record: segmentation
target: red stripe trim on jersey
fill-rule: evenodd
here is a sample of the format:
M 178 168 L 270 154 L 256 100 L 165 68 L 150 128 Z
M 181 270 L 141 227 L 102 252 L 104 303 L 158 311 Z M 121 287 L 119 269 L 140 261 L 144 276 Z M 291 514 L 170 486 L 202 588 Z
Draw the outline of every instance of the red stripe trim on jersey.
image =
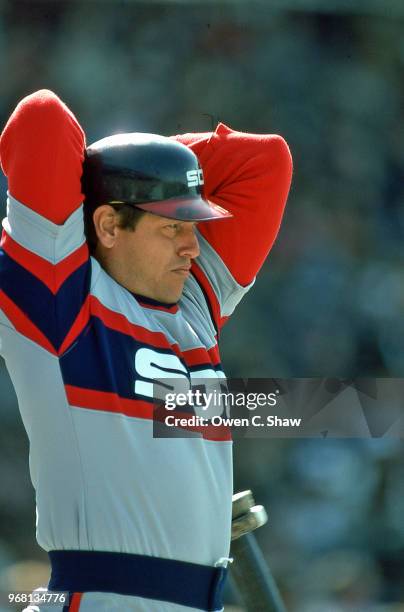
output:
M 207 350 L 203 347 L 194 349 L 184 350 L 182 353 L 183 358 L 187 366 L 191 367 L 198 365 L 204 366 L 205 365 L 213 365 L 215 366 L 220 364 L 220 357 L 218 347 L 216 344 L 215 346 Z M 207 355 L 209 356 L 209 360 L 207 360 Z
M 106 327 L 127 335 L 139 341 L 157 348 L 161 348 L 172 349 L 178 357 L 182 357 L 178 345 L 170 345 L 163 333 L 150 331 L 141 326 L 131 323 L 124 314 L 113 311 L 102 304 L 95 295 L 88 295 L 73 324 L 60 347 L 59 354 L 63 354 L 72 344 L 85 327 L 91 316 L 95 316 L 99 318 Z
M 58 354 L 61 356 L 73 343 L 80 334 L 87 324 L 89 320 L 90 316 L 90 296 L 88 295 L 81 308 L 74 322 L 59 349 Z
M 124 414 L 128 416 L 149 419 L 153 419 L 153 403 L 142 400 L 130 399 L 122 398 L 116 393 L 86 389 L 69 385 L 65 385 L 65 389 L 68 402 L 74 407 L 80 407 L 94 410 L 118 413 Z
M 221 317 L 220 306 L 218 299 L 206 275 L 205 274 L 195 261 L 193 261 L 191 269 L 192 273 L 203 290 L 208 300 L 209 305 L 211 309 L 214 324 L 219 331 L 227 318 Z
M 68 607 L 69 612 L 79 612 L 80 606 L 81 601 L 83 596 L 83 593 L 74 593 L 71 598 L 69 608 Z
M 161 332 L 156 332 L 148 330 L 143 327 L 130 322 L 124 314 L 113 311 L 105 306 L 94 295 L 88 295 L 81 309 L 68 333 L 65 338 L 58 352 L 60 356 L 70 347 L 88 323 L 91 315 L 96 316 L 103 322 L 106 327 L 127 335 L 139 341 L 156 348 L 160 348 L 172 350 L 176 356 L 183 360 L 188 367 L 197 366 L 215 366 L 220 364 L 220 357 L 217 345 L 207 350 L 202 347 L 188 350 L 182 351 L 177 343 L 173 344 L 169 343 L 165 335 Z
M 218 344 L 215 345 L 215 346 L 211 348 L 207 351 L 213 364 L 214 365 L 218 365 L 222 362 L 221 361 Z
M 106 412 L 110 412 L 122 414 L 127 416 L 159 421 L 164 422 L 167 416 L 173 414 L 179 418 L 191 419 L 191 415 L 179 412 L 169 413 L 166 410 L 156 409 L 152 401 L 148 401 L 123 398 L 117 394 L 110 392 L 105 392 L 81 388 L 69 385 L 65 385 L 66 396 L 69 404 L 73 407 L 77 407 Z M 185 425 L 176 427 L 187 431 L 200 433 L 204 439 L 215 441 L 220 441 L 231 440 L 231 431 L 229 427 L 208 425 L 206 426 Z
M 55 356 L 57 353 L 54 347 L 45 336 L 30 320 L 18 306 L 0 289 L 0 307 L 11 322 L 17 331 L 27 338 L 31 340 Z
M 177 343 L 170 344 L 165 335 L 161 332 L 156 332 L 148 330 L 143 327 L 130 322 L 125 315 L 113 311 L 103 305 L 95 296 L 90 295 L 91 310 L 91 314 L 99 317 L 104 324 L 110 328 L 130 336 L 144 343 L 157 348 L 170 349 L 189 366 L 198 365 L 218 365 L 220 362 L 220 357 L 217 345 L 208 350 L 202 348 L 204 347 L 182 351 Z
M 97 316 L 104 324 L 110 328 L 130 336 L 140 341 L 158 348 L 173 349 L 180 357 L 180 353 L 178 345 L 170 345 L 165 336 L 162 332 L 157 332 L 151 331 L 139 325 L 133 323 L 128 320 L 124 314 L 113 311 L 105 306 L 94 296 L 90 295 L 91 310 L 91 315 Z
M 70 255 L 65 258 L 57 264 L 53 264 L 20 245 L 3 230 L 2 237 L 0 245 L 7 254 L 10 257 L 17 263 L 46 285 L 53 294 L 56 294 L 60 287 L 70 275 L 88 259 L 88 248 L 86 242 Z

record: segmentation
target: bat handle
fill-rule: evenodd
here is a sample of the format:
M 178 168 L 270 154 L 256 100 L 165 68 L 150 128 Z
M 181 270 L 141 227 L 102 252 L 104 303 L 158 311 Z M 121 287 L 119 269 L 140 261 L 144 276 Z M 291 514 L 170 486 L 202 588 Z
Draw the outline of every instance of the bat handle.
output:
M 287 612 L 274 579 L 267 565 L 253 533 L 249 533 L 232 542 L 231 553 L 234 558 L 234 563 L 231 567 L 232 578 L 242 594 L 243 602 L 246 607 L 246 612 Z

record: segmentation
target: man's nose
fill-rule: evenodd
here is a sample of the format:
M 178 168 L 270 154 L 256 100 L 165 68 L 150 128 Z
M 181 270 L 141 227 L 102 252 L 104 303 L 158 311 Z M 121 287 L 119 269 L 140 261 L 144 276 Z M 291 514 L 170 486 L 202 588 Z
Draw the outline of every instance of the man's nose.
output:
M 198 238 L 196 234 L 196 230 L 194 226 L 190 225 L 189 227 L 184 227 L 182 231 L 178 248 L 178 255 L 184 257 L 186 256 L 192 259 L 196 258 L 199 255 L 200 251 Z

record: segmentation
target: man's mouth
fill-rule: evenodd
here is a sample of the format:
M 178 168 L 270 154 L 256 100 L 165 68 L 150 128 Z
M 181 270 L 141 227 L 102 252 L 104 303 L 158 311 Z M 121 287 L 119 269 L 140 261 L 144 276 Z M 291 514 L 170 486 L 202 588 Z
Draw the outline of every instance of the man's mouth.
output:
M 183 275 L 188 276 L 190 272 L 192 263 L 190 262 L 186 263 L 184 263 L 176 268 L 175 267 L 172 271 Z
M 173 272 L 174 272 L 180 275 L 187 277 L 190 275 L 190 266 L 185 266 L 173 270 Z

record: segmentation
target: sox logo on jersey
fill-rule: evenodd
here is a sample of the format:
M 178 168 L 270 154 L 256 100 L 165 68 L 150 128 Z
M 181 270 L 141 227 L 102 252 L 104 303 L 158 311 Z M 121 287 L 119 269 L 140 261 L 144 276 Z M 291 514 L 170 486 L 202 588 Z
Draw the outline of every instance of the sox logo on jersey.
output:
M 134 393 L 156 399 L 164 399 L 167 388 L 167 382 L 170 386 L 170 392 L 185 394 L 194 386 L 203 386 L 206 392 L 221 392 L 220 381 L 223 385 L 224 373 L 210 368 L 189 372 L 176 355 L 161 353 L 149 348 L 139 348 L 135 356 L 135 368 L 137 376 L 134 387 Z M 209 407 L 209 415 L 204 408 L 195 406 L 195 413 L 199 416 L 211 418 L 222 414 L 224 407 L 220 403 Z M 165 378 L 165 383 L 158 383 Z

